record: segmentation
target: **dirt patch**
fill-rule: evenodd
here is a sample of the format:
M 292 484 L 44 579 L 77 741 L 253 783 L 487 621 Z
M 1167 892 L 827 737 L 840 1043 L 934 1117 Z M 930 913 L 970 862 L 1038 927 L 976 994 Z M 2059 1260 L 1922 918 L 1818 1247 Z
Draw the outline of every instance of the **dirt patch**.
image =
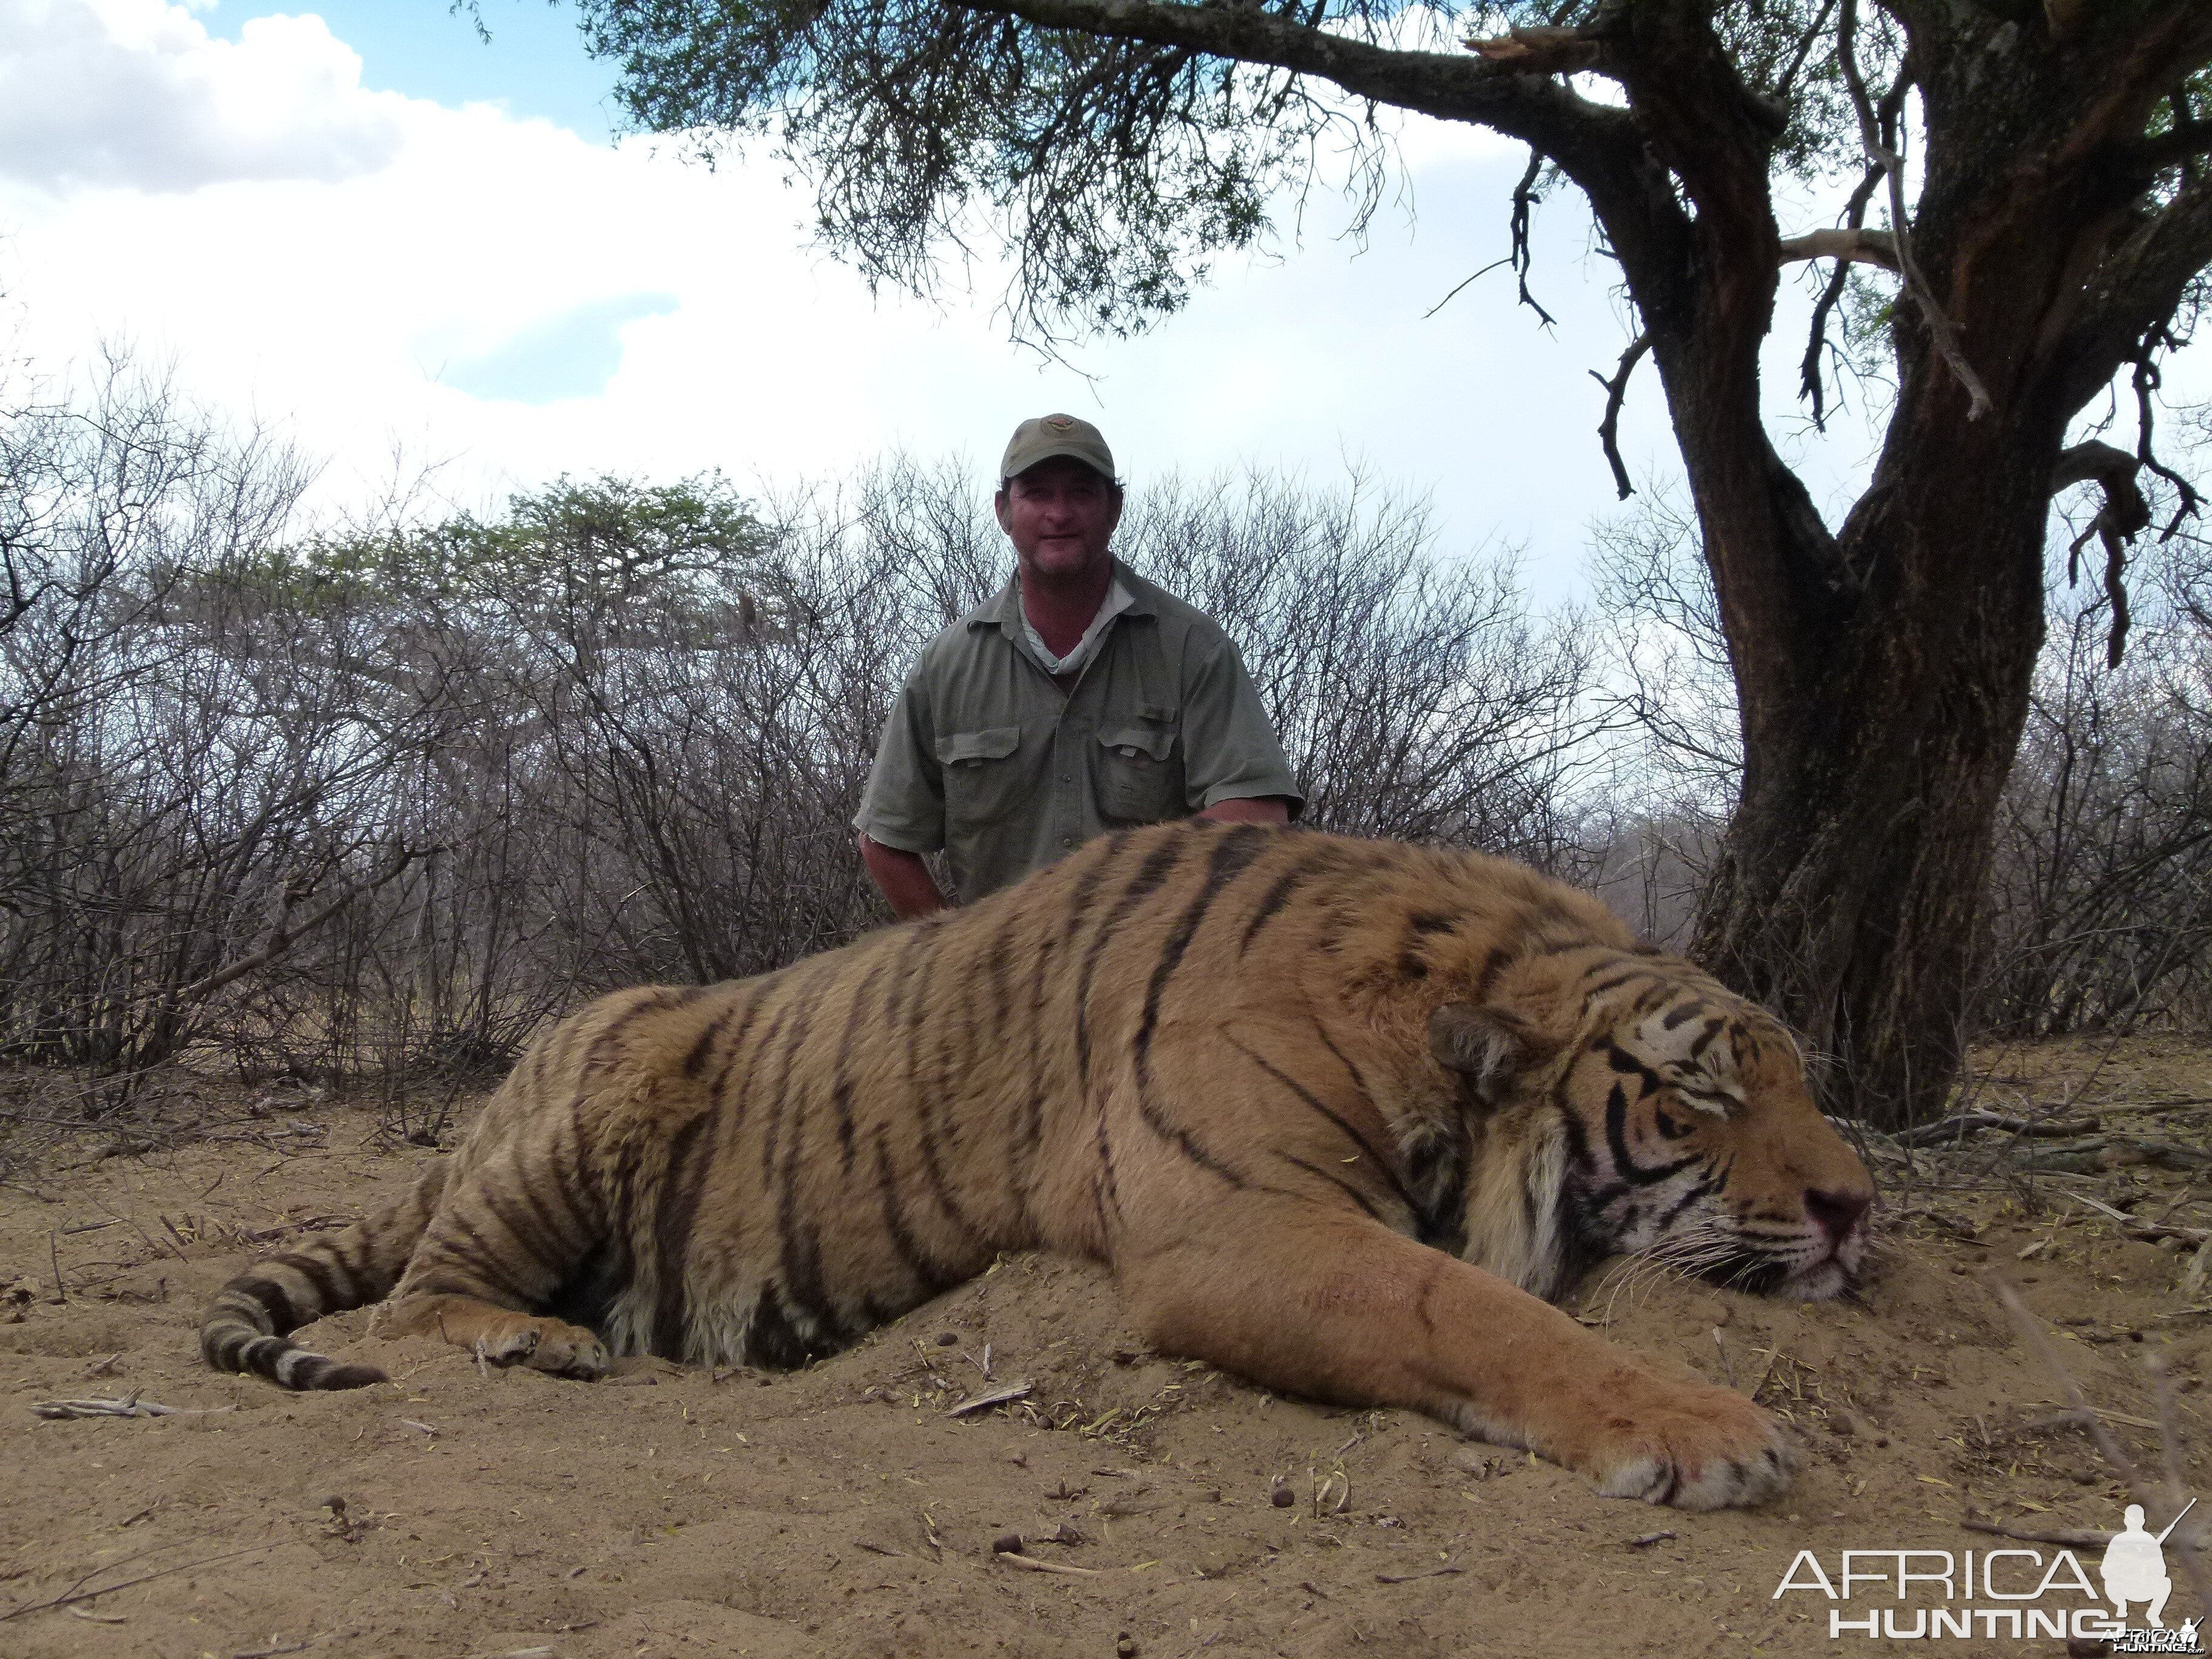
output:
M 1402 1412 L 1340 1412 L 1269 1395 L 1205 1367 L 1151 1353 L 1121 1326 L 1109 1283 L 1078 1265 L 1019 1256 L 803 1374 L 705 1373 L 638 1361 L 596 1387 L 492 1371 L 438 1344 L 370 1342 L 360 1312 L 307 1332 L 315 1346 L 374 1360 L 398 1380 L 357 1394 L 296 1396 L 201 1366 L 193 1333 L 204 1298 L 259 1249 L 351 1218 L 397 1190 L 432 1153 L 382 1139 L 370 1115 L 322 1102 L 249 1139 L 100 1158 L 94 1142 L 1 1189 L 0 1400 L 0 1652 L 12 1656 L 494 1655 L 1149 1655 L 1784 1654 L 1923 1649 L 1859 1636 L 1836 1648 L 1818 1595 L 1772 1595 L 1799 1550 L 1984 1548 L 2004 1540 L 1961 1529 L 1969 1516 L 2027 1531 L 2113 1530 L 2125 1496 L 1975 1277 L 2000 1263 L 2051 1327 L 2071 1368 L 2132 1452 L 2157 1467 L 2148 1355 L 2164 1357 L 2186 1447 L 2200 1444 L 2212 1338 L 2212 1289 L 2185 1235 L 2157 1246 L 2126 1231 L 2212 1225 L 2212 1176 L 2148 1163 L 2022 1179 L 1988 1168 L 1998 1141 L 1877 1171 L 1891 1194 L 1883 1270 L 1862 1305 L 1792 1306 L 1617 1270 L 1585 1287 L 1579 1306 L 1624 1344 L 1749 1390 L 1796 1424 L 1807 1466 L 1785 1502 L 1761 1511 L 1696 1516 L 1595 1498 L 1577 1477 Z M 2212 1052 L 2170 1042 L 2008 1055 L 1999 1112 L 2064 1101 L 2075 1115 L 2165 1105 L 2136 1120 L 2167 1141 L 2203 1144 Z M 178 1411 L 155 1419 L 40 1419 L 34 1401 L 134 1394 Z M 2061 1652 L 2061 1643 L 1946 1640 L 1948 1653 Z M 952 1405 L 1024 1382 L 1026 1396 L 954 1419 Z M 993 1551 L 1011 1533 L 1029 1561 L 1085 1575 L 1014 1567 Z

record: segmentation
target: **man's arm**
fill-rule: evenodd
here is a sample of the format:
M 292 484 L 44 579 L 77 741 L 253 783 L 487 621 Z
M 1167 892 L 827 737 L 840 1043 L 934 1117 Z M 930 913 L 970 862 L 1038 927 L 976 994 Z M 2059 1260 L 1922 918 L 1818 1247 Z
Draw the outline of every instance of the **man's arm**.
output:
M 1250 798 L 1228 798 L 1221 799 L 1194 814 L 1197 817 L 1216 822 L 1241 823 L 1287 823 L 1290 820 L 1290 801 L 1282 796 L 1263 796 Z
M 945 908 L 946 901 L 921 855 L 878 842 L 865 833 L 859 836 L 860 853 L 870 874 L 900 921 L 913 920 Z
M 1218 635 L 1184 672 L 1183 730 L 1188 799 L 1199 806 L 1195 816 L 1219 822 L 1288 823 L 1305 805 L 1293 772 L 1233 643 Z
M 854 824 L 863 864 L 899 920 L 911 920 L 945 908 L 947 902 L 923 860 L 922 853 L 943 847 L 945 822 L 941 769 L 934 752 L 934 731 L 928 699 L 925 662 L 917 665 L 890 712 Z

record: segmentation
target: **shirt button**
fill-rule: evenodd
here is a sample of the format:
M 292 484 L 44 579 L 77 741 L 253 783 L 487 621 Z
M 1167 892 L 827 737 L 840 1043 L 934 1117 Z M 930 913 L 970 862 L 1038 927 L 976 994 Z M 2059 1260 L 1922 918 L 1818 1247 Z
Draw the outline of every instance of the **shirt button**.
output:
M 1065 786 L 1072 784 L 1073 780 L 1071 775 L 1062 775 L 1058 777 L 1058 781 L 1060 785 Z
M 1077 838 L 1072 836 L 1061 836 L 1061 844 L 1064 848 L 1073 848 L 1077 844 Z

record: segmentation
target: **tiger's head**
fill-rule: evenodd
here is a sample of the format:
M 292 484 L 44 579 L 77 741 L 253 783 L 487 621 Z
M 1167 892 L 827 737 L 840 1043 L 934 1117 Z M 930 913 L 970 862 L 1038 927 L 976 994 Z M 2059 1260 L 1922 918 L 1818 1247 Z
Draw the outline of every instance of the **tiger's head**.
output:
M 1544 1295 L 1556 1294 L 1580 1265 L 1614 1253 L 1648 1255 L 1729 1286 L 1800 1300 L 1830 1297 L 1856 1286 L 1864 1262 L 1873 1188 L 1865 1167 L 1814 1104 L 1797 1045 L 1777 1019 L 1678 959 L 1596 948 L 1539 957 L 1499 973 L 1481 1001 L 1444 1001 L 1429 1017 L 1429 1042 L 1484 1151 L 1470 1161 L 1464 1255 Z

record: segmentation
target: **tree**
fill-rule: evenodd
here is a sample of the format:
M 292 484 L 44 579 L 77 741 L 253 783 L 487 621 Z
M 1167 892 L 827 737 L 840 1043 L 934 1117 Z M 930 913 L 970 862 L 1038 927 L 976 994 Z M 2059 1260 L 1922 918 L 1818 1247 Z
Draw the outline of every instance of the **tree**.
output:
M 2212 8 L 2200 0 L 1884 0 L 1862 17 L 1859 0 L 1516 0 L 1471 9 L 1346 0 L 580 0 L 588 45 L 620 64 L 619 98 L 641 127 L 699 136 L 769 131 L 817 191 L 821 235 L 872 277 L 927 289 L 942 258 L 989 228 L 1017 252 L 1013 311 L 1025 327 L 1131 330 L 1181 302 L 1210 252 L 1249 243 L 1332 131 L 1363 147 L 1364 204 L 1381 188 L 1380 106 L 1484 125 L 1528 144 L 1532 167 L 1515 202 L 1516 256 L 1526 264 L 1526 201 L 1547 167 L 1584 192 L 1639 323 L 1610 395 L 1647 355 L 1662 382 L 1716 590 L 1742 720 L 1743 789 L 1703 908 L 1695 951 L 1722 977 L 1777 1006 L 1833 1057 L 1832 1104 L 1892 1124 L 1935 1110 L 1955 1074 L 1972 913 L 2044 629 L 2042 556 L 2055 488 L 2101 482 L 2110 584 L 2120 592 L 2127 539 L 2141 528 L 2158 367 L 2195 320 L 2212 253 Z M 1834 261 L 1806 358 L 1817 414 L 1826 335 L 1852 284 L 1881 283 L 1865 318 L 1894 359 L 1892 418 L 1868 488 L 1837 527 L 1826 523 L 1762 423 L 1759 360 L 1786 264 Z M 1839 225 L 1783 234 L 1775 185 L 1849 166 L 1863 171 Z M 2141 424 L 2136 450 L 2066 445 L 2074 418 L 2130 369 Z

